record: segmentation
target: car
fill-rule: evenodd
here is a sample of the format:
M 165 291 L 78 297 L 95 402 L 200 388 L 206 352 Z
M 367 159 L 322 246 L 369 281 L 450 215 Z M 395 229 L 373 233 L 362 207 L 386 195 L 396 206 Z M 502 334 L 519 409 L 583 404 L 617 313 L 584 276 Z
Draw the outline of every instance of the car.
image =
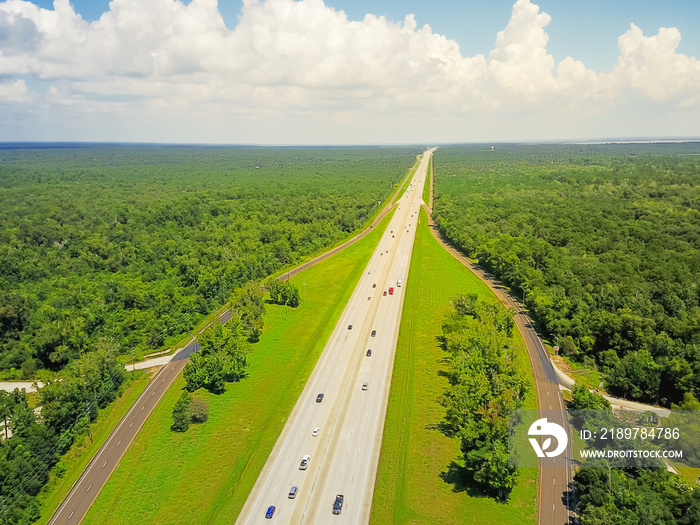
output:
M 348 330 L 352 330 L 353 325 L 351 324 L 349 325 L 348 326 Z
M 371 349 L 368 349 L 366 353 L 366 355 L 367 357 L 371 356 L 372 352 Z
M 386 250 L 386 253 L 388 253 L 388 250 Z
M 265 517 L 265 518 L 270 519 L 272 518 L 276 509 L 276 507 L 274 506 L 269 506 L 266 512 Z
M 363 382 L 362 386 L 362 390 L 365 391 L 368 389 L 368 384 L 367 382 Z
M 294 499 L 296 496 L 298 491 L 298 487 L 294 486 L 292 486 L 289 491 L 288 496 L 289 499 Z
M 316 401 L 317 403 L 321 403 L 324 397 L 324 395 L 323 393 L 319 393 L 317 396 Z
M 333 506 L 332 512 L 334 515 L 338 515 L 341 513 L 344 497 L 343 495 L 336 495 L 336 497 Z
M 372 330 L 371 335 L 373 337 L 377 336 L 376 335 L 376 330 Z
M 312 432 L 312 437 L 318 437 L 320 430 L 320 428 L 316 427 L 318 428 L 314 428 L 314 430 Z
M 371 300 L 371 296 L 367 296 L 369 297 L 366 299 Z
M 374 288 L 376 288 L 376 283 L 375 283 L 371 286 Z
M 308 466 L 309 460 L 310 462 L 310 456 L 308 455 L 306 455 L 302 457 L 299 468 L 301 470 L 306 470 Z
M 384 291 L 383 294 L 383 296 L 386 296 L 387 295 L 387 291 Z

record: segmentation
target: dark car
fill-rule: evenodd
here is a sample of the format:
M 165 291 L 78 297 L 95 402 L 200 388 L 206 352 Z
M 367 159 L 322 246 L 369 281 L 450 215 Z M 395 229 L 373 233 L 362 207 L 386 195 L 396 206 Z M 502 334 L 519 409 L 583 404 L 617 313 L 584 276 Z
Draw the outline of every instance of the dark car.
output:
M 265 518 L 270 519 L 272 518 L 276 509 L 276 507 L 274 506 L 270 506 L 267 510 L 265 516 Z
M 366 353 L 366 356 L 369 356 L 367 357 L 371 356 L 372 352 L 371 349 L 368 349 Z
M 376 288 L 376 282 L 375 285 L 374 283 L 372 287 L 375 288 Z
M 344 497 L 343 495 L 337 495 L 334 503 L 332 512 L 334 515 L 338 515 L 341 513 Z
M 386 296 L 387 295 L 387 291 L 384 291 L 383 294 L 383 296 Z
M 351 330 L 353 326 L 354 325 L 349 325 L 348 328 L 348 330 Z
M 317 396 L 316 401 L 317 403 L 321 403 L 324 397 L 324 395 L 323 393 L 319 393 Z
M 372 330 L 371 335 L 373 337 L 377 336 L 376 335 L 376 330 Z

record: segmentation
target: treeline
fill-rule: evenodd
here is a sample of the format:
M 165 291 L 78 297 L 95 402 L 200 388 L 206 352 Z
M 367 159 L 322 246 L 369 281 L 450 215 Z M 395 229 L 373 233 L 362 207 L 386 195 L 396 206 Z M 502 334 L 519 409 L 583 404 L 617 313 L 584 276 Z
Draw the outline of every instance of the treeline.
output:
M 465 465 L 475 483 L 485 491 L 506 499 L 517 481 L 517 469 L 509 460 L 509 412 L 523 408 L 525 396 L 531 386 L 514 363 L 515 354 L 521 350 L 516 347 L 513 337 L 514 322 L 511 313 L 498 303 L 491 303 L 478 298 L 476 294 L 455 296 L 452 301 L 453 311 L 444 322 L 442 330 L 442 342 L 450 357 L 447 373 L 451 385 L 444 396 L 446 414 L 444 427 L 448 434 L 460 440 Z
M 7 379 L 33 378 L 39 368 L 57 370 L 91 349 L 101 337 L 115 340 L 121 353 L 143 354 L 173 343 L 211 311 L 225 302 L 233 290 L 252 280 L 261 280 L 282 268 L 338 242 L 367 221 L 416 159 L 409 148 L 378 148 L 306 149 L 97 146 L 73 149 L 9 150 L 0 151 L 0 377 Z
M 77 439 L 91 438 L 90 423 L 95 420 L 99 411 L 113 401 L 123 389 L 125 374 L 123 367 L 116 362 L 116 346 L 113 341 L 99 340 L 94 350 L 75 359 L 59 374 L 38 391 L 38 403 L 41 407 L 40 416 L 30 407 L 28 397 L 24 390 L 15 390 L 11 395 L 0 391 L 0 408 L 8 437 L 0 440 L 0 522 L 10 524 L 27 524 L 35 521 L 40 517 L 37 496 L 49 479 L 49 473 L 54 466 L 56 475 L 61 477 L 65 472 L 65 466 L 57 465 L 61 457 Z
M 435 155 L 435 199 L 433 216 L 441 234 L 507 285 L 522 299 L 547 334 L 558 337 L 562 350 L 572 358 L 603 372 L 610 392 L 637 400 L 663 404 L 680 403 L 686 391 L 700 398 L 700 162 L 698 143 L 681 145 L 519 146 L 498 146 L 494 153 L 477 146 L 440 148 Z
M 251 343 L 258 341 L 264 323 L 263 316 L 265 312 L 263 298 L 264 290 L 258 283 L 249 282 L 243 288 L 236 290 L 230 302 L 231 319 L 224 325 L 219 324 L 208 328 L 198 337 L 199 351 L 190 355 L 190 362 L 184 367 L 183 376 L 186 382 L 186 388 L 190 393 L 202 387 L 216 394 L 224 393 L 226 382 L 237 382 L 246 376 L 247 358 Z

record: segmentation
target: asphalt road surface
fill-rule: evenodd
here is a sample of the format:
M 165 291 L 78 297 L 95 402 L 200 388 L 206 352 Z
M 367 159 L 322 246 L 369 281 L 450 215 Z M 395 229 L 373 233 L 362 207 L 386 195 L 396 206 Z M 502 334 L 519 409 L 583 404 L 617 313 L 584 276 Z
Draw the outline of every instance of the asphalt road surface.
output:
M 368 524 L 398 333 L 406 284 L 428 162 L 433 150 L 428 150 L 424 156 L 398 207 L 360 279 L 254 487 L 236 523 L 242 525 L 262 523 L 291 524 Z M 341 515 L 331 514 L 336 494 L 345 495 Z M 310 455 L 308 469 L 300 470 L 300 462 L 304 455 Z M 272 520 L 264 519 L 268 506 L 277 507 Z M 299 487 L 295 499 L 287 498 L 291 486 Z M 319 393 L 325 394 L 321 403 L 315 402 Z M 315 428 L 319 428 L 318 437 L 311 435 Z M 394 287 L 393 295 L 383 293 Z
M 112 432 L 59 507 L 48 522 L 48 525 L 77 524 L 81 521 L 111 474 L 118 465 L 121 458 L 152 411 L 164 394 L 181 372 L 188 360 L 190 354 L 198 349 L 198 343 L 193 339 L 167 364 L 156 375 Z M 134 524 L 139 521 L 135 516 Z

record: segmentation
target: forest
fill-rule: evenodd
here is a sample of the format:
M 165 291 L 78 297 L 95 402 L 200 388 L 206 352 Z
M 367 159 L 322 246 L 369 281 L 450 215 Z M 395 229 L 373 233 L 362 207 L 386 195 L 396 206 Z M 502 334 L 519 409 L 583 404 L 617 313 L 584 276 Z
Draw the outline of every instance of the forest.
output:
M 279 148 L 86 145 L 20 149 L 0 149 L 0 379 L 34 379 L 39 369 L 58 371 L 105 339 L 116 342 L 118 353 L 140 356 L 172 344 L 207 314 L 227 301 L 232 292 L 251 280 L 260 280 L 336 243 L 364 225 L 415 161 L 415 152 L 410 148 Z
M 507 285 L 519 297 L 539 324 L 545 338 L 558 342 L 564 355 L 604 374 L 607 391 L 627 398 L 670 406 L 683 402 L 685 392 L 700 398 L 700 143 L 675 144 L 498 145 L 493 149 L 483 145 L 440 147 L 434 156 L 435 198 L 433 214 L 439 233 Z

